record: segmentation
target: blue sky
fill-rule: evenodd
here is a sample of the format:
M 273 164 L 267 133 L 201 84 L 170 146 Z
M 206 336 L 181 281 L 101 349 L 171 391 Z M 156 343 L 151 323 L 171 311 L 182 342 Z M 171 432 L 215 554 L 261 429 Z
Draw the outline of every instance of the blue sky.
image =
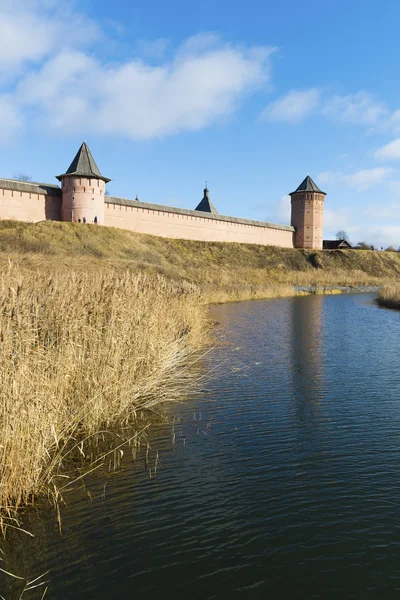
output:
M 399 39 L 400 4 L 393 0 L 355 0 L 324 2 L 312 0 L 246 0 L 160 1 L 96 0 L 0 0 L 0 177 L 11 177 L 23 171 L 38 181 L 57 182 L 53 177 L 66 169 L 84 138 L 104 175 L 111 178 L 110 194 L 152 202 L 194 208 L 201 198 L 206 179 L 214 205 L 220 213 L 287 224 L 289 220 L 288 193 L 296 188 L 308 172 L 327 194 L 325 209 L 325 238 L 332 238 L 338 230 L 345 229 L 354 243 L 363 240 L 381 246 L 400 245 L 400 116 Z

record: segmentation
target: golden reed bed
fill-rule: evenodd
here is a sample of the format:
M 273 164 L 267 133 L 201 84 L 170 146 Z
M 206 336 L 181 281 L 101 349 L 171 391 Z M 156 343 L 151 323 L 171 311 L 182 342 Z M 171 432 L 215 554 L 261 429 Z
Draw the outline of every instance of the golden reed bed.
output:
M 377 299 L 378 305 L 389 308 L 400 309 L 400 283 L 393 283 L 384 286 L 380 291 Z
M 0 503 L 4 526 L 20 505 L 27 505 L 38 495 L 49 494 L 57 498 L 69 480 L 65 477 L 65 469 L 72 454 L 85 453 L 84 440 L 119 423 L 134 421 L 138 411 L 149 408 L 182 392 L 183 365 L 204 340 L 205 318 L 194 285 L 170 283 L 164 278 L 111 270 L 86 273 L 67 270 L 45 275 L 10 265 L 0 276 Z

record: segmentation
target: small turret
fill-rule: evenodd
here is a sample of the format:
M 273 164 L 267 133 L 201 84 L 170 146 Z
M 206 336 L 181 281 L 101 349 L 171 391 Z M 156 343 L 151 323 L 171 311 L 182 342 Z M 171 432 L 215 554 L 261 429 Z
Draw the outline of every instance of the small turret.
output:
M 290 193 L 291 199 L 291 225 L 295 228 L 294 241 L 295 248 L 322 249 L 323 241 L 323 219 L 325 192 L 321 191 L 309 175 L 307 176 L 294 192 Z
M 62 221 L 77 221 L 82 222 L 104 224 L 104 200 L 105 184 L 111 180 L 102 175 L 86 143 L 87 142 L 83 142 L 67 171 L 56 178 L 62 182 Z
M 207 212 L 209 213 L 218 214 L 218 212 L 211 201 L 209 195 L 209 191 L 206 184 L 206 186 L 204 190 L 204 194 L 202 199 L 195 209 L 197 211 Z

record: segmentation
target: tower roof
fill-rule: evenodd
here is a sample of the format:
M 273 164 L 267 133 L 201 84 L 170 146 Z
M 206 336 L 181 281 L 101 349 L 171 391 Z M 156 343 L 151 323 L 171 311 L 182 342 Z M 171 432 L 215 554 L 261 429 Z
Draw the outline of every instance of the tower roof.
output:
M 204 190 L 204 194 L 203 198 L 194 210 L 199 211 L 206 212 L 214 214 L 218 214 L 218 212 L 211 201 L 209 197 L 209 191 L 207 187 Z
M 75 157 L 67 170 L 64 174 L 57 176 L 60 181 L 62 177 L 70 175 L 101 179 L 107 183 L 111 180 L 101 174 L 86 142 L 83 142 L 78 151 Z
M 309 175 L 307 175 L 307 176 L 298 187 L 295 191 L 290 194 L 291 195 L 300 192 L 313 192 L 320 193 L 326 195 L 326 193 L 321 190 L 320 189 L 315 183 Z

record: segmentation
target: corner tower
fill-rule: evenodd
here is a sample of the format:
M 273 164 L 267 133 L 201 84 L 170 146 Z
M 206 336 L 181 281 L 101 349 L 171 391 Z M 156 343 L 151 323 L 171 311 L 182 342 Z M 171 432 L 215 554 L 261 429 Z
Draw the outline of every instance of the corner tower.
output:
M 99 170 L 86 143 L 83 142 L 70 166 L 64 174 L 57 176 L 62 185 L 62 221 L 76 221 L 80 220 L 89 223 L 96 223 L 104 225 L 104 200 L 105 184 L 111 180 L 104 177 Z
M 291 225 L 295 228 L 294 241 L 294 247 L 298 248 L 315 249 L 322 249 L 323 241 L 323 220 L 325 192 L 321 191 L 309 175 L 307 176 L 295 191 L 290 193 L 291 199 Z

